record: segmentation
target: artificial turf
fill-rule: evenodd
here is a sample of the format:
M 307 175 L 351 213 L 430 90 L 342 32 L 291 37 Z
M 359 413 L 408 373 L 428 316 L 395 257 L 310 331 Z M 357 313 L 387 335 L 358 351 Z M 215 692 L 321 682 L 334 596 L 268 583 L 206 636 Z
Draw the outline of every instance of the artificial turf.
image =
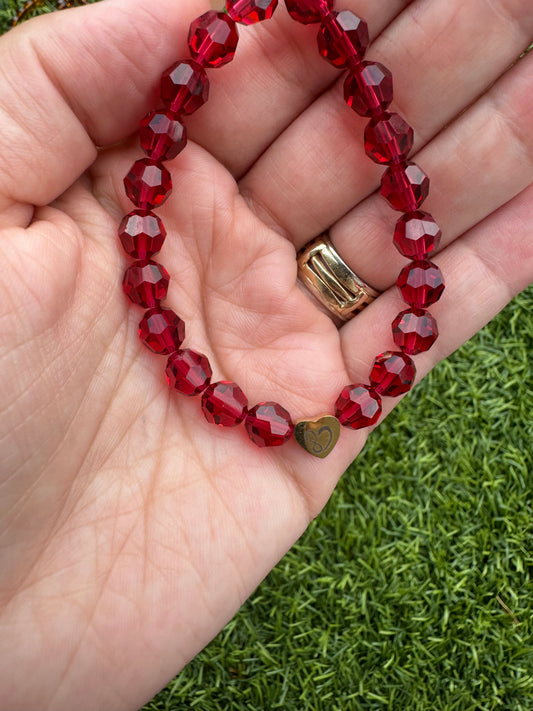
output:
M 531 711 L 533 707 L 533 424 L 531 414 L 533 407 L 533 287 L 514 300 L 490 325 L 431 373 L 370 438 L 364 452 L 346 472 L 326 508 L 219 635 L 172 683 L 144 707 L 143 711 L 261 711 L 265 710 L 306 711 L 394 710 L 399 711 Z M 17 2 L 0 0 L 0 30 L 7 30 Z

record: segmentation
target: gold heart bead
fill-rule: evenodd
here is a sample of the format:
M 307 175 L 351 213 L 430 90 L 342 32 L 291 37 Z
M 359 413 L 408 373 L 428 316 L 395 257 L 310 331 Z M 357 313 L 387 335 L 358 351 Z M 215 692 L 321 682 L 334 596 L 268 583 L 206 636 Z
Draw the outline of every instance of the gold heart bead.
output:
M 315 420 L 302 420 L 296 423 L 294 432 L 294 436 L 299 445 L 312 455 L 321 458 L 325 458 L 334 448 L 340 436 L 340 424 L 337 418 L 331 415 L 326 415 L 320 417 Z

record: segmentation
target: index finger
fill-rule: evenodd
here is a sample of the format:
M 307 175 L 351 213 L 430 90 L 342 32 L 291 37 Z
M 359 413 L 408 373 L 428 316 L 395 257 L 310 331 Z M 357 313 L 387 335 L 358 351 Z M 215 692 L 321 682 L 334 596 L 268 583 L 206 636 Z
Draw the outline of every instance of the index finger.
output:
M 32 205 L 46 205 L 65 191 L 95 160 L 98 146 L 107 146 L 123 140 L 137 129 L 139 119 L 156 103 L 159 79 L 163 70 L 181 56 L 187 57 L 187 31 L 191 19 L 210 8 L 208 0 L 180 0 L 179 8 L 174 0 L 161 0 L 148 6 L 143 0 L 109 0 L 101 3 L 55 14 L 44 15 L 14 29 L 0 39 L 0 212 L 4 224 L 26 225 L 31 217 Z

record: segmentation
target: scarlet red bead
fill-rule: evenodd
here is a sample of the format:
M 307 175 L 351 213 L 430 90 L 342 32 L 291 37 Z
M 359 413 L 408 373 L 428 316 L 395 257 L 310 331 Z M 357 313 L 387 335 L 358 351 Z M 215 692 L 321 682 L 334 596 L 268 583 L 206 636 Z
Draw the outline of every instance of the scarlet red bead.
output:
M 161 79 L 161 98 L 173 113 L 189 115 L 196 111 L 208 100 L 209 92 L 209 81 L 205 70 L 197 63 L 192 60 L 182 60 L 175 63 L 164 72 Z
M 171 111 L 160 110 L 151 112 L 141 121 L 139 133 L 141 146 L 150 159 L 162 161 L 174 159 L 185 147 L 187 143 L 187 132 L 185 127 Z
M 392 101 L 393 97 L 393 81 L 391 72 L 383 65 L 376 62 L 364 61 L 360 66 L 352 71 L 347 77 L 344 84 L 344 97 L 347 104 L 360 115 L 369 117 L 384 113 Z
M 179 350 L 169 356 L 165 373 L 167 381 L 169 386 L 184 395 L 191 396 L 197 395 L 203 392 L 209 386 L 212 375 L 212 370 L 208 358 L 204 355 L 189 349 Z
M 191 23 L 189 34 L 189 49 L 194 60 L 204 67 L 217 68 L 231 61 L 234 57 L 239 37 L 237 27 L 233 19 L 224 13 L 211 10 L 202 15 Z
M 403 215 L 398 221 L 395 229 L 393 241 L 398 250 L 403 256 L 413 259 L 422 259 L 437 251 L 440 241 L 441 235 L 441 231 L 434 219 L 429 213 L 420 211 L 414 211 Z
M 335 404 L 335 415 L 341 424 L 354 430 L 364 428 L 375 424 L 379 418 L 382 411 L 382 405 L 380 396 L 367 385 L 363 384 L 353 384 L 344 388 L 340 394 Z
M 416 368 L 411 358 L 406 354 L 402 352 L 388 351 L 376 357 L 370 375 L 370 380 L 374 390 L 382 396 L 396 397 L 406 392 L 412 387 L 416 374 Z
M 160 354 L 168 355 L 178 350 L 183 342 L 185 335 L 185 324 L 170 308 L 154 307 L 146 312 L 139 326 L 139 336 L 146 346 L 155 353 Z
M 248 412 L 245 421 L 245 427 L 250 438 L 257 446 L 262 447 L 280 446 L 290 439 L 294 431 L 294 427 L 289 414 L 281 405 L 273 402 L 264 402 L 258 404 Z
M 409 355 L 415 355 L 429 350 L 436 340 L 438 336 L 438 327 L 435 319 L 429 312 L 422 309 L 410 309 L 400 312 L 392 324 L 393 337 L 396 344 L 401 350 Z
M 210 385 L 203 391 L 201 404 L 203 412 L 208 422 L 221 426 L 228 427 L 233 427 L 241 423 L 244 419 L 246 415 L 248 402 L 246 397 L 238 385 L 228 381 L 221 381 Z
M 411 306 L 415 308 L 424 309 L 435 303 L 440 299 L 445 287 L 444 279 L 441 271 L 437 265 L 428 260 L 415 260 L 402 269 L 397 280 L 397 285 L 404 300 Z
M 291 17 L 295 20 L 303 24 L 309 24 L 318 23 L 333 9 L 334 0 L 285 0 L 286 7 Z
M 127 195 L 136 207 L 146 210 L 162 205 L 170 195 L 172 188 L 172 181 L 169 171 L 161 164 L 148 158 L 144 158 L 136 161 L 127 175 L 124 179 L 124 183 Z
M 133 258 L 141 260 L 149 258 L 161 250 L 166 236 L 166 231 L 159 217 L 147 210 L 134 210 L 124 217 L 120 224 L 118 232 L 124 251 Z
M 381 194 L 389 203 L 393 209 L 406 212 L 417 210 L 429 193 L 429 179 L 419 166 L 412 162 L 406 162 L 405 164 L 392 166 L 386 170 L 382 178 L 381 185 Z
M 226 10 L 228 14 L 235 22 L 239 22 L 245 25 L 251 25 L 271 18 L 278 4 L 278 0 L 226 0 Z
M 126 270 L 123 281 L 123 290 L 132 302 L 145 308 L 151 308 L 158 305 L 160 301 L 166 298 L 169 284 L 169 274 L 162 265 L 150 260 L 142 260 L 134 263 Z
M 371 119 L 364 132 L 365 148 L 367 155 L 378 164 L 390 164 L 406 158 L 413 146 L 414 134 L 413 128 L 397 113 L 386 114 L 379 117 Z
M 318 34 L 318 48 L 321 55 L 338 69 L 359 64 L 362 60 L 369 43 L 369 34 L 366 22 L 348 10 L 337 12 L 332 12 L 324 19 Z

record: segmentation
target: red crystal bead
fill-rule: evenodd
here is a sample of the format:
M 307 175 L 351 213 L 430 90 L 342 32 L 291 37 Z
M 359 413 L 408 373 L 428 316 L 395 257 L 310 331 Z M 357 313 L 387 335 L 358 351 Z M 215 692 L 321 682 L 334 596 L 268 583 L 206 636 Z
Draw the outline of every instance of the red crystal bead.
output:
M 364 428 L 375 424 L 379 418 L 382 411 L 381 397 L 367 385 L 363 384 L 353 384 L 344 388 L 340 394 L 335 404 L 335 415 L 341 424 L 354 430 Z
M 136 161 L 127 175 L 124 179 L 124 183 L 127 195 L 134 205 L 140 209 L 147 210 L 160 205 L 168 198 L 172 189 L 172 183 L 171 176 L 168 170 L 161 164 L 148 158 L 144 158 Z
M 445 286 L 444 280 L 441 271 L 437 265 L 428 260 L 418 260 L 410 263 L 402 269 L 397 280 L 397 285 L 405 302 L 415 308 L 424 309 L 437 302 L 440 298 L 444 290 Z
M 321 55 L 337 68 L 343 68 L 360 63 L 369 44 L 369 35 L 367 23 L 348 10 L 337 12 L 332 12 L 324 19 L 318 34 L 318 48 Z
M 245 427 L 250 438 L 257 446 L 261 447 L 280 446 L 290 439 L 294 431 L 294 427 L 289 414 L 281 405 L 273 402 L 264 402 L 258 404 L 248 412 L 245 421 Z
M 429 193 L 429 179 L 419 166 L 412 162 L 407 162 L 403 165 L 394 165 L 387 169 L 382 177 L 380 193 L 389 203 L 393 209 L 406 212 L 417 210 Z
M 303 24 L 308 24 L 319 23 L 333 9 L 334 0 L 285 0 L 286 7 L 291 17 L 295 20 Z
M 429 312 L 421 309 L 409 309 L 399 313 L 392 324 L 393 336 L 395 343 L 401 350 L 409 355 L 414 355 L 429 350 L 438 337 L 438 329 L 436 320 Z
M 146 346 L 155 353 L 160 354 L 169 355 L 179 349 L 185 337 L 185 324 L 171 309 L 160 307 L 154 307 L 146 312 L 139 325 L 139 336 Z
M 390 164 L 406 158 L 413 146 L 414 134 L 413 128 L 397 113 L 386 113 L 381 116 L 370 120 L 364 132 L 366 154 L 378 164 Z
M 169 356 L 165 373 L 168 385 L 179 392 L 188 396 L 198 395 L 202 392 L 209 386 L 212 375 L 212 370 L 208 358 L 204 355 L 189 349 L 179 350 Z
M 211 10 L 202 15 L 191 23 L 189 34 L 189 46 L 192 58 L 203 66 L 215 68 L 230 62 L 234 57 L 239 37 L 237 27 L 233 19 L 224 13 Z
M 416 211 L 403 215 L 398 221 L 395 229 L 393 241 L 399 252 L 404 256 L 408 258 L 420 260 L 426 257 L 437 250 L 440 242 L 441 235 L 441 231 L 433 217 L 428 212 Z
M 162 265 L 150 260 L 142 260 L 134 263 L 126 270 L 123 281 L 123 289 L 125 294 L 129 297 L 132 302 L 145 308 L 151 308 L 158 305 L 160 301 L 166 298 L 169 284 L 169 274 Z
M 241 423 L 246 416 L 248 400 L 238 385 L 232 382 L 225 381 L 221 381 L 210 385 L 204 390 L 202 397 L 201 407 L 208 422 L 221 426 L 228 427 L 232 427 Z
M 349 107 L 362 116 L 370 117 L 374 115 L 379 115 L 386 111 L 393 98 L 393 81 L 391 72 L 383 65 L 376 62 L 364 61 L 360 66 L 347 76 L 344 85 L 344 98 Z
M 187 134 L 185 126 L 181 123 L 171 111 L 160 110 L 151 112 L 141 121 L 139 133 L 141 146 L 150 159 L 164 161 L 173 159 L 185 148 L 187 141 Z
M 271 18 L 278 4 L 278 0 L 226 0 L 226 10 L 228 14 L 235 22 L 239 22 L 245 25 L 251 25 Z
M 140 260 L 149 258 L 161 250 L 163 244 L 166 236 L 166 231 L 159 217 L 147 210 L 134 210 L 124 217 L 119 227 L 118 234 L 125 252 L 132 257 Z
M 398 396 L 406 392 L 412 387 L 416 374 L 416 368 L 411 358 L 406 354 L 402 352 L 396 352 L 388 351 L 376 357 L 370 375 L 370 380 L 374 390 L 381 395 L 385 396 L 394 397 Z
M 162 99 L 173 113 L 190 115 L 201 107 L 208 100 L 209 92 L 209 81 L 205 70 L 197 63 L 192 60 L 181 60 L 169 67 L 162 75 L 160 95 Z

